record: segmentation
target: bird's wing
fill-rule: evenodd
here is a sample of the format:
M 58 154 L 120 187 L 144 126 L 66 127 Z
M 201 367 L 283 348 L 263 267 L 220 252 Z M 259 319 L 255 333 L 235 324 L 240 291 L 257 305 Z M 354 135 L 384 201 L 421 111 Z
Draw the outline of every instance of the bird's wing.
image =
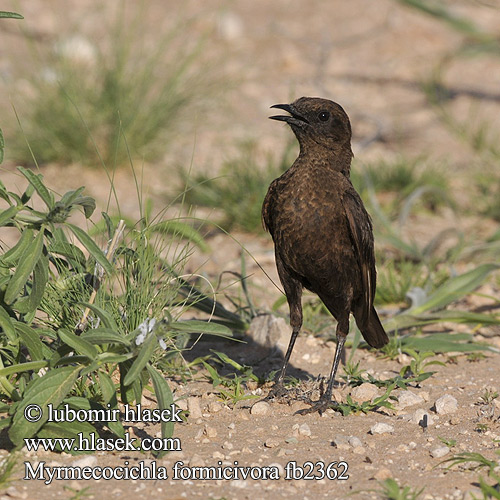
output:
M 342 202 L 349 225 L 350 232 L 360 268 L 364 293 L 363 302 L 361 324 L 365 323 L 368 319 L 370 315 L 374 298 L 376 286 L 376 277 L 373 234 L 371 221 L 357 192 L 353 188 L 346 191 L 342 199 Z
M 274 206 L 274 201 L 276 193 L 277 179 L 275 179 L 270 185 L 267 193 L 264 200 L 262 208 L 262 222 L 265 229 L 272 235 L 274 231 L 273 217 L 272 217 Z

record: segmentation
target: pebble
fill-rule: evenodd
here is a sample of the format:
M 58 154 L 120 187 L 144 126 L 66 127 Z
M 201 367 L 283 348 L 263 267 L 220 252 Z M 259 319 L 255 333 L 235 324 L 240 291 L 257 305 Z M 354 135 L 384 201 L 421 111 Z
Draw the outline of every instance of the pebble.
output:
M 300 425 L 298 429 L 299 435 L 304 436 L 311 436 L 311 430 L 308 424 L 304 423 Z
M 374 435 L 374 434 L 378 434 L 391 433 L 394 431 L 394 427 L 389 424 L 380 422 L 375 424 L 370 428 L 370 433 Z
M 349 441 L 349 437 L 347 436 L 342 435 L 338 435 L 334 437 L 333 441 L 333 445 L 340 450 L 348 450 L 350 447 Z
M 259 401 L 253 405 L 250 411 L 251 415 L 266 415 L 269 411 L 270 407 L 269 403 L 268 403 L 264 401 Z
M 431 456 L 434 458 L 441 458 L 448 454 L 450 450 L 447 446 L 440 446 L 442 447 L 438 447 L 430 451 Z
M 89 455 L 75 460 L 72 464 L 73 467 L 81 467 L 79 468 L 88 467 L 93 467 L 97 465 L 97 459 L 94 455 Z
M 217 413 L 221 411 L 224 407 L 221 403 L 217 401 L 212 401 L 214 402 L 210 402 L 208 406 L 208 409 L 210 413 Z
M 11 498 L 24 499 L 28 498 L 28 494 L 26 491 L 22 492 L 18 490 L 13 486 L 9 486 L 6 491 L 6 494 Z
M 392 478 L 392 474 L 390 470 L 386 468 L 382 468 L 378 470 L 379 471 L 375 474 L 374 478 L 378 480 L 385 480 L 391 478 Z
M 350 436 L 348 439 L 348 443 L 354 448 L 363 446 L 362 442 L 358 437 L 354 436 Z
M 207 437 L 209 438 L 213 438 L 217 437 L 217 429 L 211 426 L 207 425 L 205 425 L 205 427 L 204 431 Z
M 359 403 L 366 401 L 370 401 L 375 398 L 379 396 L 379 392 L 378 388 L 374 385 L 369 383 L 364 383 L 359 386 L 355 387 L 351 392 L 351 396 L 353 400 Z
M 294 444 L 298 443 L 298 439 L 296 437 L 292 436 L 285 438 L 285 442 L 289 444 Z
M 414 393 L 409 390 L 404 390 L 406 391 L 401 392 L 398 398 L 398 408 L 401 409 L 408 408 L 406 407 L 417 405 L 415 404 L 420 404 L 424 403 L 424 399 L 419 395 Z
M 233 445 L 233 444 L 227 441 L 226 440 L 222 446 L 223 449 L 232 450 L 234 446 Z
M 435 410 L 437 414 L 443 415 L 453 413 L 457 411 L 458 407 L 458 403 L 456 399 L 452 396 L 448 394 L 444 394 L 444 395 L 437 399 L 435 403 Z
M 423 425 L 424 420 L 424 416 L 427 416 L 427 426 L 435 425 L 434 424 L 434 418 L 425 410 L 420 408 L 415 411 L 410 420 L 410 422 L 419 425 Z
M 199 398 L 193 396 L 188 398 L 187 403 L 189 414 L 189 418 L 194 420 L 195 419 L 201 419 L 202 417 L 202 413 Z

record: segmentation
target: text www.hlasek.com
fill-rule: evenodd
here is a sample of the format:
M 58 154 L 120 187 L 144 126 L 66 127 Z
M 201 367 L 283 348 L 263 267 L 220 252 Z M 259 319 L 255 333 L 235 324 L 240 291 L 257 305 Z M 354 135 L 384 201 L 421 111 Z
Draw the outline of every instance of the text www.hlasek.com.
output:
M 145 451 L 181 451 L 181 441 L 177 438 L 143 438 L 140 441 L 126 433 L 124 438 L 119 438 L 107 439 L 96 437 L 94 433 L 86 438 L 82 433 L 78 433 L 76 438 L 24 438 L 25 445 L 28 451 L 37 451 L 42 448 L 45 451 L 64 451 L 68 452 L 75 451 L 136 451 L 140 450 Z

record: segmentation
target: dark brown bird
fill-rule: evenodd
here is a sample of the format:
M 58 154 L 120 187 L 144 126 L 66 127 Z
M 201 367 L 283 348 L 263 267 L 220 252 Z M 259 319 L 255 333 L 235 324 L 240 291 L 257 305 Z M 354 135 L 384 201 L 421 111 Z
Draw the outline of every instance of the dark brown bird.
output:
M 334 380 L 349 328 L 349 316 L 351 311 L 363 336 L 370 346 L 380 348 L 388 342 L 388 338 L 373 306 L 376 284 L 374 244 L 371 220 L 360 197 L 350 182 L 350 167 L 352 158 L 350 121 L 342 107 L 335 102 L 319 98 L 302 97 L 291 104 L 279 104 L 271 107 L 284 110 L 290 114 L 269 117 L 289 124 L 299 142 L 300 154 L 291 167 L 282 175 L 271 183 L 263 204 L 262 214 L 264 225 L 274 240 L 277 270 L 286 295 L 290 310 L 290 323 L 293 330 L 280 375 L 268 398 L 280 397 L 285 394 L 283 382 L 290 356 L 303 322 L 301 301 L 303 286 L 317 294 L 338 322 L 336 330 L 337 346 L 327 388 L 319 401 L 304 413 L 323 411 L 330 406 Z

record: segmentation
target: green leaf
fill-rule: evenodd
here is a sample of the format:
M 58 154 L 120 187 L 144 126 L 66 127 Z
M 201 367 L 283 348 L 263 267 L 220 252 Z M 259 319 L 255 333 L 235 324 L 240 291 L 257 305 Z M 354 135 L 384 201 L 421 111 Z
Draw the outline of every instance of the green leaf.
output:
M 158 344 L 156 335 L 153 332 L 148 335 L 146 339 L 142 345 L 140 350 L 137 356 L 132 365 L 128 371 L 124 379 L 123 384 L 127 386 L 133 383 L 140 375 L 142 371 L 150 360 L 152 356 L 154 351 Z
M 74 203 L 75 205 L 79 205 L 83 207 L 85 216 L 87 219 L 90 218 L 95 210 L 96 206 L 96 202 L 95 202 L 94 198 L 87 196 L 80 196 Z
M 23 167 L 18 167 L 18 169 L 27 179 L 33 186 L 50 211 L 54 208 L 54 196 L 49 191 L 43 183 L 41 174 L 38 175 L 27 169 Z
M 49 261 L 47 256 L 41 255 L 36 264 L 34 269 L 33 276 L 33 283 L 31 292 L 29 298 L 29 309 L 34 312 L 38 307 L 42 300 L 46 285 L 48 280 L 49 266 Z
M 36 264 L 42 253 L 44 232 L 42 229 L 33 241 L 33 244 L 26 248 L 22 255 L 16 268 L 16 270 L 9 283 L 6 290 L 4 299 L 6 304 L 12 304 L 16 299 L 18 295 L 26 283 Z
M 113 274 L 113 268 L 103 252 L 87 233 L 80 228 L 72 224 L 68 223 L 66 225 L 68 226 L 76 237 L 83 245 L 87 249 L 90 254 L 104 269 L 108 274 Z
M 119 343 L 117 344 L 131 345 L 130 341 L 123 336 L 117 333 L 113 330 L 108 328 L 104 328 L 100 328 L 92 329 L 82 333 L 81 337 L 92 344 L 98 345 L 105 344 L 110 344 Z
M 16 321 L 14 325 L 16 330 L 20 336 L 22 344 L 24 344 L 27 348 L 31 357 L 32 361 L 40 361 L 44 359 L 44 347 L 42 342 L 38 334 L 35 330 L 24 323 Z
M 29 383 L 24 394 L 23 400 L 16 408 L 15 413 L 12 419 L 12 425 L 9 431 L 9 436 L 14 445 L 21 446 L 24 444 L 24 439 L 34 436 L 46 422 L 48 417 L 48 403 L 57 408 L 69 392 L 73 387 L 79 375 L 80 366 L 69 366 L 50 370 L 47 374 L 42 377 L 38 377 Z M 39 405 L 43 413 L 41 419 L 36 422 L 29 422 L 24 415 L 24 411 L 28 405 Z
M 170 408 L 173 403 L 173 395 L 169 386 L 163 375 L 160 373 L 148 363 L 146 366 L 152 381 L 159 409 L 161 410 Z M 174 426 L 174 422 L 161 422 L 161 438 L 170 438 L 173 434 Z M 166 454 L 166 451 L 160 451 L 156 458 L 160 458 Z
M 181 332 L 195 333 L 199 333 L 229 338 L 233 337 L 232 331 L 227 327 L 218 323 L 196 320 L 186 320 L 184 321 L 180 321 L 168 323 L 168 329 Z
M 40 361 L 34 361 L 21 363 L 13 365 L 0 369 L 0 377 L 6 376 L 5 377 L 9 376 L 13 374 L 17 374 L 29 371 L 38 371 L 42 368 L 46 367 L 50 364 L 45 359 Z
M 79 248 L 72 244 L 68 242 L 60 241 L 52 241 L 48 249 L 51 254 L 55 254 L 64 256 L 72 266 L 80 270 L 84 270 L 86 265 L 86 258 L 83 252 Z
M 0 326 L 3 332 L 6 336 L 10 342 L 15 343 L 18 338 L 15 332 L 14 323 L 13 325 L 12 319 L 5 309 L 0 305 Z
M 10 220 L 14 218 L 17 213 L 19 212 L 20 208 L 14 205 L 0 212 L 0 227 L 5 226 Z
M 430 350 L 436 353 L 459 352 L 469 352 L 485 350 L 490 350 L 489 346 L 469 342 L 467 343 L 462 342 L 463 339 L 459 337 L 457 339 L 458 334 L 448 334 L 448 338 L 438 337 L 438 334 L 432 334 L 422 337 L 411 336 L 401 338 L 401 345 L 405 347 L 409 347 L 419 351 L 423 351 Z
M 23 231 L 19 240 L 16 245 L 7 251 L 0 257 L 0 261 L 4 266 L 9 267 L 14 267 L 17 261 L 22 255 L 27 248 L 33 243 L 34 235 L 34 230 L 30 228 Z
M 0 11 L 0 18 L 6 18 L 19 19 L 23 19 L 25 18 L 21 15 L 17 13 L 4 11 Z
M 107 329 L 115 332 L 120 330 L 117 325 L 113 316 L 105 310 L 93 304 L 88 303 L 84 302 L 77 302 L 77 304 L 87 307 L 99 317 Z
M 444 308 L 452 302 L 470 293 L 480 286 L 485 280 L 488 275 L 493 271 L 500 268 L 500 265 L 491 263 L 481 265 L 474 269 L 468 272 L 450 279 L 444 283 L 433 292 L 425 303 L 418 307 L 412 308 L 408 310 L 408 314 L 417 315 L 424 312 Z
M 97 357 L 98 353 L 97 349 L 89 342 L 81 337 L 78 336 L 64 327 L 57 331 L 61 341 L 68 345 L 75 351 L 79 354 L 86 355 L 91 361 Z

